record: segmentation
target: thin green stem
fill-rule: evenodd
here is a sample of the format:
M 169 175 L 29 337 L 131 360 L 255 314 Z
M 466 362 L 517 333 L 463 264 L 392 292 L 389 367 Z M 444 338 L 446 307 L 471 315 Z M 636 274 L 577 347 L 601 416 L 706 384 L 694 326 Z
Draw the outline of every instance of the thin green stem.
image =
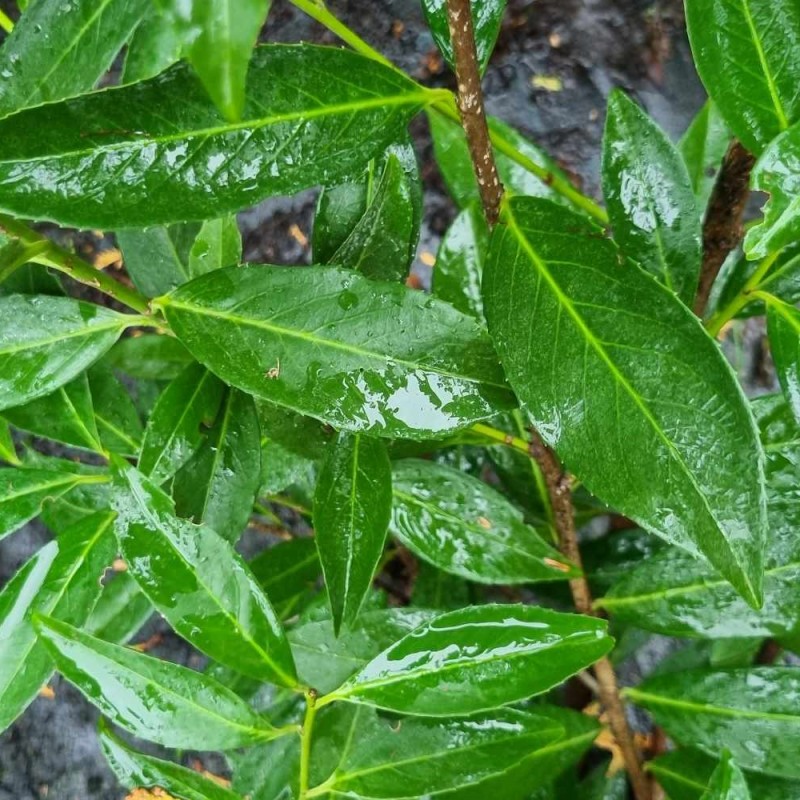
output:
M 13 31 L 14 27 L 14 23 L 7 14 L 0 9 L 0 28 L 4 31 L 9 34 Z
M 68 275 L 75 280 L 95 288 L 142 314 L 148 315 L 151 313 L 148 299 L 133 288 L 124 285 L 77 256 L 61 248 L 46 237 L 33 230 L 23 223 L 4 215 L 0 215 L 0 230 L 20 241 L 27 247 L 39 246 L 41 250 L 31 257 L 31 261 L 54 269 Z
M 722 309 L 714 313 L 705 324 L 710 335 L 716 338 L 723 327 L 745 307 L 756 298 L 756 293 L 762 280 L 767 274 L 779 256 L 779 251 L 764 259 L 736 296 Z
M 308 689 L 305 694 L 306 698 L 306 710 L 301 732 L 301 745 L 299 775 L 299 800 L 307 800 L 309 791 L 310 764 L 313 730 L 317 707 L 317 692 L 313 689 Z
M 568 181 L 535 162 L 516 148 L 501 135 L 490 129 L 490 139 L 493 145 L 498 151 L 535 176 L 574 205 L 587 213 L 603 226 L 607 226 L 609 221 L 606 211 L 598 204 L 575 188 Z M 323 25 L 355 51 L 403 74 L 395 65 L 329 11 L 321 0 L 289 0 L 293 5 Z M 438 100 L 430 106 L 432 111 L 457 123 L 461 123 L 453 94 L 449 93 L 447 100 Z M 432 90 L 439 94 L 443 90 Z
M 470 428 L 476 433 L 496 443 L 502 444 L 530 456 L 530 442 L 526 440 L 503 431 L 483 423 L 476 423 Z

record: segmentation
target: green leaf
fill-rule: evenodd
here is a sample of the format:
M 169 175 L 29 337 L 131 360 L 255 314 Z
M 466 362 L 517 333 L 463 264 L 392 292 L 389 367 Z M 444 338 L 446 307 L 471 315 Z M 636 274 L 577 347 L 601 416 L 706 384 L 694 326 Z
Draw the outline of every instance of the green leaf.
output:
M 796 308 L 776 299 L 768 302 L 767 315 L 767 325 L 770 348 L 783 392 L 796 419 L 800 424 L 800 313 Z
M 445 304 L 401 285 L 372 282 L 349 270 L 326 267 L 303 269 L 263 266 L 251 266 L 216 271 L 191 282 L 157 301 L 176 335 L 195 357 L 230 385 L 345 430 L 389 437 L 416 438 L 446 433 L 490 415 L 509 400 L 490 342 L 476 323 Z
M 15 294 L 24 294 L 31 295 L 40 294 L 61 297 L 65 294 L 59 278 L 49 270 L 41 265 L 30 263 L 17 268 L 0 283 L 0 296 L 7 296 Z
M 104 756 L 119 782 L 128 789 L 143 788 L 158 788 L 179 800 L 242 800 L 241 796 L 218 784 L 196 771 L 171 762 L 158 759 L 135 750 L 129 746 L 121 739 L 113 734 L 101 720 L 99 735 L 100 746 Z
M 708 92 L 733 132 L 749 150 L 758 153 L 779 133 L 800 117 L 800 97 L 796 90 L 800 77 L 800 10 L 794 0 L 773 0 L 767 4 L 749 0 L 686 0 L 686 14 L 688 31 L 697 70 Z
M 242 256 L 242 240 L 235 215 L 229 215 L 224 217 L 204 222 L 191 248 L 188 264 L 189 278 L 196 277 L 219 268 L 238 265 Z
M 61 0 L 38 0 L 22 16 L 0 51 L 0 119 L 23 109 L 72 97 L 92 88 L 111 66 L 113 60 L 147 10 L 149 0 L 71 0 L 67 4 Z
M 604 621 L 575 615 L 563 614 L 532 606 L 512 605 L 485 605 L 462 609 L 442 615 L 424 624 L 387 649 L 331 694 L 327 698 L 368 704 L 392 711 L 422 716 L 464 715 L 519 701 L 551 689 L 573 674 L 589 666 L 610 650 L 613 642 L 606 634 Z
M 563 736 L 565 730 L 552 720 L 519 710 L 501 709 L 468 718 L 449 720 L 427 719 L 406 719 L 398 726 L 396 720 L 381 718 L 372 710 L 361 707 L 355 710 L 351 724 L 353 735 L 334 773 L 319 787 L 310 791 L 308 796 L 319 796 L 323 790 L 351 797 L 366 797 L 384 800 L 441 796 L 466 789 L 475 790 L 502 776 L 519 762 L 539 750 L 552 744 Z M 352 713 L 345 706 L 340 714 Z
M 614 235 L 624 254 L 650 272 L 687 305 L 691 305 L 696 291 L 702 256 L 702 219 L 686 167 L 679 153 L 656 123 L 637 105 L 618 89 L 610 94 L 603 143 L 602 184 Z
M 31 612 L 40 612 L 80 627 L 85 623 L 102 589 L 98 579 L 115 555 L 115 544 L 112 530 L 113 514 L 106 511 L 91 516 L 64 531 L 57 540 L 46 545 L 11 581 L 0 595 L 0 641 L 4 641 L 4 656 L 0 664 L 0 730 L 4 730 L 35 698 L 54 670 L 50 654 L 38 638 L 31 622 Z
M 360 435 L 342 433 L 330 444 L 320 470 L 314 497 L 314 518 L 315 538 L 332 612 L 335 632 L 354 621 L 370 588 L 373 576 L 382 555 L 392 509 L 392 470 L 385 444 L 381 441 Z
M 19 466 L 21 462 L 16 452 L 16 447 L 8 423 L 4 418 L 0 418 L 0 460 L 5 461 L 14 466 Z
M 59 672 L 79 689 L 87 699 L 115 724 L 135 735 L 168 747 L 204 750 L 226 750 L 274 738 L 277 731 L 232 692 L 207 676 L 184 667 L 139 653 L 131 649 L 101 641 L 67 624 L 43 617 L 35 617 L 34 624 L 50 651 Z
M 102 453 L 104 449 L 96 426 L 91 391 L 87 377 L 85 373 L 50 394 L 36 399 L 27 404 L 6 410 L 5 417 L 16 427 L 42 437 L 54 440 L 69 445 Z
M 0 410 L 12 408 L 51 393 L 76 377 L 107 351 L 117 339 L 125 327 L 141 322 L 140 318 L 115 312 L 87 303 L 60 297 L 12 295 L 0 298 Z
M 751 604 L 758 606 L 761 599 L 762 553 L 766 530 L 763 456 L 753 418 L 731 368 L 695 316 L 669 292 L 633 265 L 620 265 L 614 246 L 583 218 L 541 199 L 511 198 L 493 235 L 483 286 L 484 302 L 490 331 L 512 386 L 544 439 L 590 492 L 651 532 L 692 552 L 702 552 Z
M 199 523 L 204 522 L 231 543 L 235 543 L 247 525 L 260 484 L 261 472 L 261 458 L 260 435 L 256 410 L 252 397 L 234 389 L 227 389 L 215 422 L 206 439 L 194 455 L 176 474 L 172 492 L 178 514 Z
M 240 557 L 225 540 L 206 525 L 196 526 L 175 516 L 171 499 L 141 473 L 120 459 L 115 459 L 117 482 L 111 503 L 118 514 L 115 526 L 121 552 L 130 572 L 154 605 L 179 634 L 212 658 L 252 677 L 292 687 L 296 684 L 291 654 L 281 626 L 268 600 Z
M 731 138 L 731 133 L 713 101 L 708 100 L 694 118 L 678 144 L 678 149 L 682 156 L 687 168 L 693 190 L 697 198 L 698 209 L 706 208 L 715 180 Z
M 101 595 L 83 627 L 85 631 L 104 641 L 119 644 L 125 644 L 136 635 L 153 614 L 153 608 L 151 603 L 141 590 L 137 582 L 125 571 L 114 575 L 103 588 Z
M 461 125 L 439 114 L 428 114 L 434 148 L 434 154 L 449 192 L 460 208 L 465 208 L 473 204 L 480 204 L 478 187 L 464 133 Z M 527 196 L 547 197 L 555 201 L 561 201 L 561 197 L 544 182 L 495 148 L 495 158 L 502 185 L 512 193 Z M 511 146 L 527 158 L 546 169 L 554 175 L 566 177 L 550 157 L 516 130 L 499 119 L 489 116 L 488 121 L 490 131 L 500 136 Z
M 672 549 L 650 556 L 632 570 L 622 573 L 608 594 L 596 602 L 617 620 L 668 635 L 701 637 L 715 639 L 735 637 L 760 638 L 790 633 L 800 625 L 798 582 L 800 575 L 800 544 L 796 533 L 800 522 L 800 503 L 793 489 L 800 460 L 800 431 L 782 397 L 776 396 L 758 398 L 753 404 L 767 458 L 766 467 L 769 533 L 765 554 L 764 605 L 757 611 L 750 608 L 729 584 L 719 578 L 710 567 L 681 551 Z
M 750 800 L 751 796 L 744 776 L 739 768 L 731 758 L 728 752 L 724 752 L 719 764 L 712 775 L 706 791 L 702 796 L 701 800 Z
M 274 44 L 256 48 L 251 66 L 248 95 L 241 122 L 223 122 L 188 66 L 180 65 L 150 81 L 95 93 L 78 99 L 23 112 L 0 123 L 0 137 L 4 145 L 0 163 L 0 210 L 25 218 L 48 219 L 70 227 L 120 229 L 212 218 L 254 205 L 267 196 L 293 193 L 320 183 L 332 183 L 359 168 L 399 136 L 412 115 L 440 95 L 418 86 L 399 72 L 348 50 L 307 45 Z M 170 109 L 169 114 L 157 113 L 155 109 Z
M 493 584 L 512 584 L 565 579 L 578 576 L 580 572 L 566 563 L 560 553 L 545 542 L 537 531 L 524 523 L 522 514 L 500 494 L 481 481 L 454 469 L 423 460 L 408 459 L 395 462 L 393 468 L 393 502 L 390 532 L 419 557 L 445 571 L 475 582 Z
M 154 77 L 165 70 L 180 59 L 183 43 L 179 32 L 171 25 L 166 25 L 163 16 L 152 2 L 136 27 L 127 45 L 121 80 L 123 84 L 139 82 Z
M 210 427 L 217 415 L 224 392 L 224 385 L 212 374 L 198 364 L 192 363 L 175 378 L 160 396 L 148 421 L 142 444 L 139 469 L 156 483 L 161 484 L 189 461 L 200 448 L 206 437 L 204 428 Z
M 17 468 L 11 467 L 0 469 L 0 539 L 16 530 L 39 514 L 45 502 L 60 497 L 80 484 L 105 482 L 109 479 L 105 475 L 79 474 L 55 470 L 23 467 Z
M 432 281 L 432 291 L 434 295 L 451 304 L 460 311 L 481 320 L 483 316 L 483 305 L 480 289 L 484 263 L 489 243 L 489 229 L 479 206 L 473 203 L 462 211 L 447 231 L 442 239 L 436 258 Z
M 166 226 L 155 226 L 142 230 L 120 230 L 116 235 L 119 246 L 123 254 L 125 268 L 137 289 L 148 297 L 155 297 L 170 291 L 193 277 L 189 270 L 189 259 L 191 250 L 200 228 L 197 224 L 185 223 Z
M 336 251 L 328 259 L 329 263 L 353 268 L 370 278 L 385 281 L 402 281 L 407 277 L 410 260 L 413 254 L 410 242 L 417 238 L 418 232 L 414 227 L 414 208 L 409 184 L 400 162 L 396 156 L 390 155 L 372 200 L 365 212 Z
M 94 408 L 94 419 L 104 448 L 129 457 L 135 457 L 140 449 L 143 432 L 142 425 L 135 406 L 129 394 L 108 368 L 101 364 L 89 370 L 88 377 Z
M 471 6 L 478 62 L 481 73 L 485 71 L 497 39 L 506 5 L 506 0 L 471 0 Z M 449 65 L 454 68 L 453 50 L 448 22 L 447 0 L 422 0 L 422 7 L 435 43 Z
M 323 695 L 334 689 L 391 645 L 434 617 L 434 613 L 426 610 L 405 608 L 392 608 L 362 612 L 352 627 L 343 630 L 337 638 L 332 621 L 328 615 L 303 621 L 288 633 L 300 680 L 305 684 L 314 687 Z
M 248 563 L 249 568 L 275 608 L 279 610 L 281 617 L 285 616 L 284 609 L 293 609 L 297 599 L 312 590 L 322 572 L 316 544 L 313 538 L 294 538 L 277 544 L 261 553 Z
M 193 360 L 187 350 L 172 336 L 153 334 L 146 334 L 141 336 L 129 337 L 121 340 L 113 347 L 103 362 L 109 366 L 119 370 L 134 378 L 146 380 L 171 380 L 177 377 Z
M 800 768 L 796 756 L 800 738 L 800 676 L 796 668 L 763 667 L 722 671 L 688 670 L 651 678 L 635 689 L 627 689 L 626 694 L 633 702 L 647 709 L 668 734 L 680 743 L 695 746 L 711 754 L 717 754 L 724 744 L 741 767 L 783 777 L 800 778 Z

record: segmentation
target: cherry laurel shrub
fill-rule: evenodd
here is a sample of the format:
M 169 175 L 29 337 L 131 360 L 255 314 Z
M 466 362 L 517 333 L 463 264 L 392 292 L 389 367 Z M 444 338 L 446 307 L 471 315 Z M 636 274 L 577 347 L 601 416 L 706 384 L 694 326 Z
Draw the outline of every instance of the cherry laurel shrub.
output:
M 487 119 L 503 193 L 495 221 L 480 156 L 481 92 L 464 93 L 488 62 L 504 10 L 504 0 L 473 0 L 473 32 L 452 0 L 422 0 L 433 38 L 457 72 L 460 95 L 419 85 L 376 52 L 318 0 L 290 0 L 349 45 L 256 44 L 270 0 L 32 0 L 6 28 L 0 66 L 0 537 L 38 517 L 54 534 L 0 592 L 0 731 L 13 724 L 57 671 L 100 710 L 99 744 L 121 783 L 142 795 L 197 800 L 348 798 L 648 798 L 727 800 L 800 798 L 800 674 L 791 664 L 800 622 L 800 203 L 800 4 L 795 0 L 686 0 L 687 23 L 696 65 L 711 98 L 676 146 L 625 93 L 609 97 L 602 157 L 603 207 L 578 191 L 547 155 L 500 119 Z M 266 198 L 321 187 L 312 236 L 313 267 L 244 265 L 235 213 Z M 441 173 L 460 212 L 442 240 L 429 294 L 406 284 L 420 229 L 423 189 L 407 125 L 427 114 Z M 748 400 L 717 340 L 751 317 L 763 317 L 782 392 Z M 37 222 L 115 233 L 127 272 L 100 270 L 30 227 Z M 155 612 L 207 660 L 203 670 L 188 669 L 131 645 Z M 613 668 L 655 633 L 689 640 L 639 684 L 618 691 Z M 134 737 L 171 750 L 223 751 L 232 777 L 225 785 L 135 741 Z M 740 230 L 749 187 L 769 195 L 761 216 Z M 629 730 L 633 705 L 647 712 L 656 748 Z M 94 90 L 124 48 L 124 62 L 110 89 Z

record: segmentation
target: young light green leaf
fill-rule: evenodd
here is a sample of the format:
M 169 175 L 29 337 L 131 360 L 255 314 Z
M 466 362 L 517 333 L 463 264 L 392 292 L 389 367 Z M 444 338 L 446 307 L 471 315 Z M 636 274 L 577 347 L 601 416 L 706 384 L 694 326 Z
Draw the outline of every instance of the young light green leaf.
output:
M 84 696 L 115 724 L 135 735 L 168 747 L 204 750 L 224 750 L 248 745 L 274 738 L 278 732 L 264 719 L 227 688 L 202 673 L 97 639 L 65 623 L 44 617 L 34 617 L 34 624 L 50 651 L 59 672 L 82 692 Z
M 102 364 L 98 364 L 88 371 L 88 379 L 92 397 L 95 423 L 99 433 L 101 441 L 105 449 L 130 457 L 136 457 L 141 446 L 143 431 L 141 422 L 135 406 L 129 394 L 108 368 Z
M 81 484 L 98 483 L 106 482 L 109 478 L 104 475 L 82 474 L 51 469 L 31 468 L 24 466 L 18 468 L 12 467 L 0 469 L 0 539 L 16 530 L 39 514 L 45 501 L 53 500 L 60 497 Z
M 193 278 L 219 268 L 238 265 L 242 256 L 242 240 L 235 215 L 229 215 L 224 217 L 206 221 L 202 225 L 194 241 L 189 254 L 188 265 L 189 277 Z
M 0 418 L 0 460 L 7 462 L 14 466 L 19 466 L 21 462 L 16 452 L 16 447 L 10 429 L 8 422 L 4 418 Z
M 702 211 L 706 208 L 717 174 L 731 138 L 731 133 L 713 101 L 708 100 L 692 121 L 687 130 L 678 143 L 678 149 L 682 156 L 687 168 L 693 190 L 697 198 L 698 209 Z
M 110 67 L 113 60 L 148 9 L 148 0 L 38 0 L 22 16 L 0 51 L 0 119 L 23 109 L 72 97 L 91 89 Z
M 367 704 L 392 711 L 421 716 L 465 715 L 512 703 L 549 690 L 573 674 L 589 666 L 610 650 L 613 642 L 606 634 L 606 625 L 602 620 L 554 612 L 533 606 L 511 605 L 485 605 L 466 608 L 444 614 L 424 624 L 380 654 L 326 698 Z
M 109 349 L 127 326 L 141 322 L 140 318 L 115 312 L 87 303 L 63 297 L 14 295 L 0 298 L 0 410 L 12 408 L 51 393 L 75 378 Z
M 478 583 L 511 584 L 566 579 L 580 575 L 579 571 L 565 562 L 559 552 L 547 544 L 537 531 L 524 523 L 522 514 L 500 494 L 481 481 L 460 471 L 425 460 L 405 459 L 394 463 L 392 489 L 393 499 L 390 532 L 419 557 L 445 571 Z
M 432 281 L 432 291 L 434 295 L 451 304 L 461 312 L 473 316 L 479 320 L 483 318 L 483 305 L 480 290 L 483 268 L 489 244 L 489 229 L 479 205 L 471 204 L 459 214 L 442 239 L 436 258 Z
M 309 797 L 321 795 L 325 791 L 352 797 L 366 797 L 378 800 L 400 800 L 426 797 L 451 796 L 455 791 L 485 789 L 489 782 L 502 776 L 519 762 L 563 737 L 564 729 L 553 721 L 524 711 L 501 709 L 466 718 L 449 720 L 427 719 L 407 719 L 397 728 L 395 720 L 380 718 L 373 709 L 356 708 L 352 724 L 352 737 L 333 774 L 321 786 L 310 791 Z M 341 715 L 354 713 L 344 706 Z M 398 772 L 402 772 L 403 780 L 398 782 Z
M 100 439 L 95 420 L 92 395 L 87 377 L 85 373 L 52 393 L 34 400 L 27 404 L 6 410 L 4 415 L 15 427 L 28 431 L 36 435 L 80 448 L 102 453 L 104 449 Z
M 101 640 L 117 644 L 125 644 L 132 639 L 150 618 L 154 612 L 152 604 L 141 590 L 137 582 L 125 571 L 113 575 L 103 587 L 102 593 L 83 627 L 84 630 Z
M 224 386 L 221 381 L 197 363 L 192 363 L 176 377 L 159 397 L 145 429 L 139 462 L 139 469 L 156 483 L 161 484 L 189 461 L 205 441 L 205 428 L 210 427 L 217 415 L 224 392 Z
M 235 389 L 227 389 L 215 422 L 197 452 L 176 474 L 172 491 L 178 515 L 206 524 L 231 543 L 235 543 L 247 525 L 260 484 L 261 472 L 261 451 L 258 418 L 253 398 Z
M 621 91 L 614 91 L 609 97 L 603 144 L 602 178 L 603 190 L 615 238 L 624 254 L 650 272 L 687 305 L 691 305 L 696 291 L 702 255 L 701 215 L 685 164 L 676 149 L 655 122 Z
M 172 762 L 161 760 L 135 750 L 114 734 L 101 720 L 99 735 L 100 744 L 103 754 L 116 777 L 122 785 L 132 790 L 139 788 L 157 788 L 171 796 L 183 800 L 242 800 L 241 796 L 194 770 L 186 768 Z
M 115 526 L 121 552 L 130 572 L 157 609 L 181 635 L 212 658 L 249 676 L 291 687 L 295 686 L 294 666 L 288 644 L 277 616 L 246 565 L 227 542 L 208 526 L 196 526 L 175 516 L 172 501 L 153 482 L 121 459 L 115 459 L 116 483 L 111 504 L 118 514 Z
M 763 453 L 752 416 L 735 376 L 716 345 L 693 314 L 670 293 L 637 268 L 619 264 L 614 246 L 583 218 L 544 200 L 512 197 L 504 209 L 503 223 L 495 229 L 483 283 L 484 304 L 491 334 L 513 388 L 547 443 L 554 448 L 568 469 L 584 482 L 588 490 L 646 529 L 692 552 L 702 552 L 751 604 L 758 606 L 761 600 L 762 554 L 766 529 Z M 724 462 L 730 467 L 722 472 L 716 465 Z M 671 391 L 662 392 L 666 380 Z
M 724 671 L 688 670 L 651 678 L 635 689 L 626 690 L 627 696 L 635 703 L 647 709 L 668 734 L 681 743 L 696 746 L 709 753 L 717 754 L 723 742 L 741 767 L 777 776 L 800 778 L 800 767 L 795 756 L 800 742 L 800 676 L 794 667 L 759 667 Z
M 314 499 L 314 518 L 315 538 L 333 617 L 334 629 L 337 635 L 342 624 L 349 625 L 356 619 L 383 551 L 392 508 L 392 470 L 385 444 L 379 440 L 357 434 L 341 433 L 330 445 L 320 469 Z
M 389 437 L 411 438 L 440 435 L 491 415 L 509 401 L 489 339 L 475 322 L 448 305 L 400 285 L 367 280 L 351 270 L 328 267 L 300 269 L 266 266 L 221 269 L 193 281 L 157 301 L 174 332 L 191 353 L 224 381 L 258 397 L 314 417 L 341 429 Z
M 51 675 L 54 668 L 50 654 L 40 641 L 31 623 L 31 612 L 40 612 L 77 626 L 85 623 L 101 592 L 100 578 L 116 553 L 112 526 L 114 514 L 106 511 L 92 515 L 66 530 L 32 559 L 35 565 L 23 567 L 20 578 L 14 578 L 0 595 L 0 639 L 4 643 L 4 656 L 0 665 L 0 730 L 4 729 L 28 706 Z
M 481 73 L 485 71 L 497 39 L 506 5 L 506 0 L 471 0 L 471 5 L 478 62 Z M 454 68 L 453 51 L 448 22 L 447 4 L 446 0 L 423 0 L 422 7 L 435 42 L 448 64 Z
M 410 243 L 419 235 L 414 226 L 414 207 L 409 184 L 400 162 L 396 156 L 390 155 L 371 202 L 365 212 L 339 247 L 328 260 L 329 263 L 353 268 L 372 279 L 386 281 L 402 281 L 407 277 L 410 259 L 413 255 Z
M 166 381 L 175 379 L 193 360 L 188 351 L 172 336 L 153 334 L 125 338 L 115 345 L 104 360 L 104 364 L 124 372 L 131 377 L 144 380 L 161 380 Z
M 257 47 L 251 65 L 248 96 L 241 122 L 223 122 L 188 66 L 178 65 L 154 80 L 109 90 L 44 108 L 25 111 L 0 123 L 0 137 L 4 145 L 0 161 L 0 209 L 20 217 L 46 219 L 75 227 L 117 229 L 214 218 L 255 204 L 266 196 L 293 193 L 320 183 L 332 183 L 359 168 L 396 139 L 416 112 L 440 96 L 434 91 L 423 89 L 399 72 L 346 49 L 276 44 Z M 170 108 L 170 115 L 155 113 L 154 108 Z
M 773 0 L 767 4 L 750 0 L 686 0 L 687 26 L 695 64 L 706 89 L 733 132 L 749 150 L 758 153 L 777 135 L 800 117 L 800 96 L 796 90 L 800 77 L 800 62 L 796 56 L 800 51 L 800 10 L 794 0 Z
M 724 752 L 719 764 L 712 775 L 707 788 L 700 800 L 750 800 L 751 796 L 745 777 L 735 762 L 731 758 L 728 751 Z
M 796 420 L 800 423 L 800 312 L 795 308 L 773 297 L 767 305 L 767 325 L 770 348 L 782 389 Z

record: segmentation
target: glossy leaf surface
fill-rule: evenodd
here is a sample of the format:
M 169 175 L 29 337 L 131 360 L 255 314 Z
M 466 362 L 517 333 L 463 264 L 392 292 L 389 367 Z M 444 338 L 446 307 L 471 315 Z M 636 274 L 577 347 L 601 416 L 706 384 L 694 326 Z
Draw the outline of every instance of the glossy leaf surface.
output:
M 56 620 L 39 617 L 35 627 L 49 648 L 59 672 L 79 689 L 89 701 L 114 723 L 133 734 L 168 747 L 207 750 L 226 750 L 273 738 L 274 730 L 267 721 L 229 690 L 210 678 L 187 668 L 102 641 Z
M 741 767 L 783 777 L 800 778 L 800 770 L 796 757 L 800 733 L 800 676 L 794 667 L 761 667 L 722 671 L 688 670 L 649 679 L 635 689 L 625 690 L 632 701 L 646 708 L 667 733 L 681 743 L 696 746 L 712 754 L 718 753 L 722 742 Z
M 22 16 L 0 51 L 0 119 L 23 109 L 72 97 L 91 89 L 110 67 L 113 60 L 147 9 L 148 0 L 72 0 L 66 3 L 61 0 L 38 0 Z
M 333 696 L 398 712 L 423 716 L 463 715 L 515 702 L 548 690 L 576 672 L 592 664 L 611 648 L 612 643 L 601 620 L 559 613 L 531 606 L 507 605 L 486 605 L 462 609 L 442 615 L 424 624 L 376 657 L 359 672 L 334 692 Z
M 183 43 L 180 33 L 174 26 L 164 24 L 164 18 L 155 3 L 151 3 L 149 8 L 136 28 L 127 44 L 121 79 L 121 83 L 134 83 L 151 78 L 163 71 L 180 59 Z
M 188 461 L 199 450 L 205 439 L 205 429 L 213 424 L 223 397 L 224 387 L 220 380 L 197 363 L 188 366 L 161 394 L 148 421 L 143 440 L 138 468 L 158 485 L 170 477 Z
M 700 800 L 750 800 L 751 796 L 746 780 L 740 769 L 726 752 L 721 759 L 719 764 L 714 771 L 711 777 L 707 789 Z
M 800 79 L 800 63 L 795 56 L 800 50 L 800 10 L 794 0 L 775 0 L 765 3 L 748 0 L 687 0 L 686 5 L 687 25 L 695 64 L 705 87 L 733 132 L 749 150 L 758 153 L 776 136 L 800 117 L 800 96 L 796 90 Z
M 766 516 L 762 452 L 751 413 L 730 367 L 694 315 L 670 293 L 638 269 L 619 264 L 615 250 L 590 224 L 571 212 L 541 200 L 518 198 L 508 201 L 502 224 L 495 229 L 482 290 L 489 328 L 510 382 L 543 438 L 591 492 L 651 532 L 692 552 L 701 551 L 752 605 L 759 603 Z M 730 467 L 723 472 L 717 468 L 722 461 Z M 567 227 L 570 237 L 558 233 Z
M 506 0 L 472 0 L 471 5 L 476 49 L 478 61 L 481 72 L 485 70 L 493 50 L 499 31 L 506 5 Z M 422 7 L 436 45 L 450 66 L 454 66 L 452 45 L 448 22 L 446 0 L 423 0 Z
M 717 174 L 731 138 L 731 133 L 713 101 L 708 100 L 694 118 L 678 144 L 678 149 L 685 162 L 693 190 L 697 198 L 699 210 L 705 209 Z
M 135 406 L 129 394 L 108 368 L 101 364 L 94 367 L 87 373 L 93 404 L 94 420 L 103 446 L 113 452 L 132 457 L 136 456 L 141 446 L 143 432 L 142 425 Z
M 262 266 L 217 270 L 158 300 L 171 327 L 194 356 L 227 383 L 262 398 L 349 431 L 410 438 L 441 434 L 490 415 L 495 405 L 509 402 L 490 342 L 474 321 L 443 303 L 396 284 L 374 283 L 348 270 L 326 267 L 303 269 Z
M 132 377 L 147 380 L 171 380 L 177 377 L 193 360 L 190 354 L 174 337 L 155 334 L 146 334 L 141 336 L 125 338 L 118 342 L 104 359 L 104 363 L 122 371 Z
M 101 591 L 100 577 L 114 558 L 113 513 L 99 512 L 64 531 L 57 540 L 45 546 L 32 560 L 30 567 L 23 567 L 18 578 L 12 579 L 0 595 L 0 639 L 3 643 L 4 656 L 0 664 L 0 730 L 5 729 L 34 699 L 53 671 L 53 663 L 49 653 L 38 637 L 31 623 L 31 612 L 40 612 L 77 626 L 85 623 Z
M 210 220 L 203 223 L 193 243 L 189 254 L 188 269 L 190 277 L 196 277 L 219 268 L 237 265 L 241 261 L 242 253 L 242 240 L 235 215 L 230 215 L 216 219 Z
M 111 502 L 118 514 L 115 527 L 121 551 L 130 571 L 151 601 L 177 631 L 199 649 L 221 663 L 260 680 L 294 686 L 294 665 L 281 625 L 267 598 L 244 563 L 228 543 L 208 526 L 197 526 L 176 517 L 170 498 L 136 469 L 117 459 L 115 463 L 118 478 Z
M 603 145 L 602 181 L 604 194 L 615 238 L 624 254 L 643 267 L 688 305 L 692 303 L 696 291 L 701 259 L 701 217 L 686 167 L 680 155 L 664 133 L 648 115 L 621 91 L 615 91 L 609 98 Z
M 419 557 L 445 571 L 479 583 L 511 584 L 566 579 L 581 574 L 566 563 L 560 553 L 545 542 L 536 530 L 525 524 L 522 514 L 500 494 L 483 482 L 460 471 L 424 460 L 404 459 L 393 465 L 393 502 L 390 532 Z
M 114 575 L 104 586 L 101 594 L 84 627 L 85 631 L 104 641 L 119 644 L 126 644 L 137 633 L 153 614 L 153 607 L 149 599 L 144 595 L 136 581 L 126 571 Z
M 768 304 L 767 315 L 768 333 L 771 351 L 782 389 L 796 420 L 800 423 L 800 312 L 792 306 L 777 300 Z
M 215 217 L 253 205 L 268 195 L 293 193 L 316 184 L 332 182 L 360 167 L 398 136 L 414 113 L 437 95 L 425 91 L 399 73 L 347 50 L 306 45 L 267 45 L 256 49 L 251 65 L 248 99 L 240 123 L 224 122 L 189 67 L 181 64 L 155 79 L 20 113 L 0 123 L 4 151 L 0 163 L 0 209 L 18 216 L 50 220 L 77 227 L 130 228 Z M 153 112 L 154 107 L 171 109 L 168 116 Z M 27 134 L 32 128 L 39 132 L 35 138 Z
M 321 465 L 314 497 L 314 518 L 315 538 L 333 616 L 334 627 L 337 634 L 342 624 L 353 622 L 371 585 L 373 576 L 383 551 L 392 508 L 392 470 L 385 444 L 381 441 L 357 434 L 341 434 L 331 444 Z
M 110 767 L 122 785 L 130 789 L 143 788 L 157 788 L 175 798 L 182 800 L 242 800 L 240 796 L 194 770 L 136 751 L 115 735 L 104 724 L 101 725 L 99 738 L 102 751 Z
M 51 393 L 72 380 L 98 359 L 112 346 L 126 326 L 138 320 L 88 303 L 60 297 L 12 295 L 0 298 L 0 410 L 14 407 Z
M 259 488 L 261 473 L 261 457 L 260 434 L 256 409 L 252 397 L 234 389 L 228 389 L 223 399 L 213 426 L 197 452 L 178 472 L 175 478 L 173 489 L 177 513 L 181 516 L 205 523 L 230 542 L 235 543 L 246 526 Z

